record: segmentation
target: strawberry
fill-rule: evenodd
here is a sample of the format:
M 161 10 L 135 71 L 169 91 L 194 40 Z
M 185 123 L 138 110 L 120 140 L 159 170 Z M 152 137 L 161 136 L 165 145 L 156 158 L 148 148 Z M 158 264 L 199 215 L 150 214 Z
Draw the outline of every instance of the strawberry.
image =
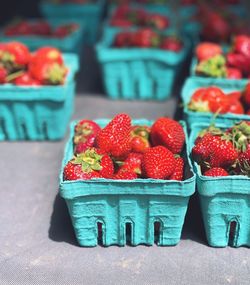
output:
M 130 136 L 131 130 L 131 118 L 126 114 L 117 114 L 109 124 L 98 133 L 96 139 L 96 146 L 111 155 L 115 158 L 118 159 L 126 157 L 129 153 L 131 149 L 131 140 Z
M 247 107 L 250 107 L 250 83 L 248 83 L 245 88 L 242 94 L 242 99 L 244 103 L 245 103 Z
M 228 113 L 239 114 L 244 114 L 244 110 L 243 106 L 240 101 L 231 101 L 231 103 L 228 110 Z
M 79 27 L 77 24 L 68 24 L 60 26 L 59 26 L 54 30 L 53 35 L 53 36 L 61 38 L 65 37 L 76 31 Z
M 134 126 L 132 127 L 131 136 L 131 151 L 138 153 L 144 153 L 146 149 L 150 147 L 149 139 L 150 129 L 149 127 L 145 126 Z
M 30 59 L 30 53 L 28 49 L 24 44 L 17 42 L 10 42 L 6 44 L 5 45 L 4 50 L 1 56 L 1 60 L 4 65 L 5 66 L 9 69 L 12 70 L 19 69 L 24 67 L 29 63 Z
M 240 54 L 246 57 L 246 58 L 250 58 L 250 36 L 240 35 L 235 37 L 234 36 L 233 49 L 235 52 Z
M 239 166 L 242 174 L 244 174 L 250 176 L 250 144 L 248 144 L 246 151 L 240 153 L 239 156 Z
M 242 92 L 240 91 L 234 91 L 229 93 L 228 92 L 227 96 L 231 103 L 233 101 L 238 101 L 240 100 L 242 96 Z
M 221 55 L 223 52 L 221 46 L 217 44 L 208 42 L 205 42 L 198 44 L 195 51 L 198 61 L 201 61 L 206 60 L 217 55 Z
M 226 69 L 226 78 L 231 79 L 240 79 L 242 78 L 242 74 L 240 70 L 236 68 L 228 67 Z
M 182 181 L 184 177 L 184 159 L 182 157 L 178 156 L 176 156 L 175 159 L 175 167 L 174 172 L 170 177 L 169 179 L 172 180 Z
M 122 164 L 120 168 L 118 169 L 118 173 L 123 172 L 132 172 L 137 174 L 137 176 L 141 175 L 142 171 L 141 168 L 142 158 L 142 154 L 136 153 L 130 153 L 123 163 Z
M 230 52 L 226 56 L 227 64 L 230 68 L 231 67 L 235 68 L 239 70 L 244 74 L 249 74 L 250 72 L 250 57 L 248 58 L 242 54 Z
M 160 43 L 160 38 L 158 34 L 152 30 L 148 28 L 143 28 L 145 29 L 141 29 L 135 32 L 134 41 L 134 43 L 133 44 L 138 47 L 144 48 L 155 47 L 159 47 Z
M 183 148 L 185 140 L 185 135 L 182 127 L 180 123 L 170 118 L 165 118 L 163 117 L 156 120 L 151 129 L 151 139 L 153 146 L 163 145 L 175 154 L 176 154 L 180 153 Z
M 117 34 L 114 41 L 114 46 L 117 47 L 123 47 L 130 46 L 131 44 L 131 34 L 128 32 L 121 32 Z
M 29 65 L 29 70 L 28 70 L 31 76 L 36 80 L 40 81 L 42 84 L 47 85 L 47 84 L 52 85 L 57 85 L 64 84 L 65 79 L 68 71 L 66 67 L 62 64 L 61 65 L 56 62 L 52 62 L 50 61 L 48 62 L 40 60 L 34 60 L 36 61 L 32 61 Z
M 100 177 L 107 178 L 113 178 L 114 168 L 113 162 L 109 156 L 101 151 L 95 148 L 88 148 L 84 153 L 78 154 L 68 163 L 64 169 L 64 180 L 88 179 Z
M 7 79 L 8 72 L 5 67 L 1 66 L 0 67 L 0 84 L 6 83 L 6 77 Z
M 222 113 L 226 113 L 228 110 L 229 106 L 229 102 L 228 98 L 220 88 L 211 86 L 213 87 L 201 88 L 199 89 L 194 92 L 188 105 L 188 108 L 193 111 L 204 112 Z
M 110 25 L 113 26 L 124 28 L 127 28 L 132 26 L 134 24 L 129 20 L 121 18 L 112 18 L 110 22 Z
M 77 123 L 74 129 L 74 144 L 79 144 L 77 143 L 84 141 L 85 143 L 84 138 L 89 138 L 87 137 L 92 136 L 96 137 L 98 133 L 99 133 L 101 129 L 99 125 L 93 121 L 84 119 Z
M 147 151 L 143 154 L 142 161 L 142 168 L 143 174 L 146 178 L 161 179 L 167 179 L 174 173 L 175 167 L 175 158 L 172 152 L 170 151 L 166 148 L 162 146 L 156 146 L 145 150 Z
M 216 177 L 223 176 L 227 176 L 229 175 L 227 171 L 224 169 L 219 167 L 216 167 L 212 168 L 208 170 L 203 174 L 206 176 Z
M 127 171 L 118 171 L 118 173 L 116 173 L 113 177 L 113 179 L 120 180 L 132 180 L 138 178 L 136 173 Z
M 52 29 L 49 23 L 45 21 L 42 20 L 32 24 L 32 28 L 33 34 L 37 35 L 46 36 L 50 35 L 52 33 Z
M 178 39 L 174 37 L 165 37 L 162 42 L 160 46 L 161 49 L 167 50 L 175 52 L 177 52 L 181 51 L 182 47 L 183 47 L 182 42 Z
M 36 50 L 32 57 L 31 62 L 35 64 L 36 62 L 51 63 L 56 63 L 60 65 L 62 65 L 64 62 L 62 54 L 57 48 L 46 46 L 48 47 L 43 47 Z
M 26 72 L 24 73 L 20 76 L 13 80 L 14 84 L 22 86 L 38 86 L 42 84 L 37 80 L 32 78 L 29 73 Z

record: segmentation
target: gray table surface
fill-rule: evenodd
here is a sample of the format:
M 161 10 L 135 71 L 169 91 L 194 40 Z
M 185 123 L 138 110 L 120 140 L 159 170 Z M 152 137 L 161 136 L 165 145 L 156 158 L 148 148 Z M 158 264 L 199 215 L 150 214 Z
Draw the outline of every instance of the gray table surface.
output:
M 0 284 L 152 284 L 236 284 L 250 284 L 250 260 L 249 249 L 245 248 L 234 249 L 229 247 L 221 249 L 212 248 L 207 245 L 197 197 L 193 196 L 190 202 L 181 240 L 176 247 L 148 247 L 144 246 L 120 248 L 116 246 L 105 248 L 99 246 L 95 248 L 82 248 L 77 245 L 66 206 L 63 200 L 58 196 L 58 174 L 63 154 L 65 140 L 61 142 L 1 142 L 0 147 L 0 279 Z M 100 78 L 97 67 L 90 58 L 83 62 L 84 70 L 79 76 L 78 95 L 76 99 L 76 109 L 74 118 L 90 118 L 111 117 L 118 112 L 127 112 L 134 118 L 144 117 L 152 119 L 165 115 L 175 117 L 180 115 L 176 111 L 177 101 L 176 96 L 163 103 L 143 102 L 131 102 L 111 101 L 105 98 L 100 83 Z

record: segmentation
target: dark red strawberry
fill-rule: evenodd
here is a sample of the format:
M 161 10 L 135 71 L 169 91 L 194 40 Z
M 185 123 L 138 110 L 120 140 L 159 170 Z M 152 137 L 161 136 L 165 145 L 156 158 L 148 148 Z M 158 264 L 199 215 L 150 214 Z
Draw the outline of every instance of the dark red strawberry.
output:
M 133 172 L 125 171 L 118 171 L 113 177 L 113 179 L 120 180 L 133 180 L 137 178 L 138 178 L 137 174 Z
M 118 170 L 118 173 L 123 172 L 132 172 L 137 174 L 137 176 L 140 176 L 142 172 L 141 168 L 142 158 L 142 154 L 136 153 L 130 153 L 126 159 L 122 164 Z
M 241 174 L 243 174 L 249 176 L 250 176 L 250 144 L 248 144 L 247 148 L 243 153 L 242 151 L 239 155 L 239 166 Z
M 114 173 L 114 167 L 112 159 L 106 154 L 99 150 L 95 148 L 89 148 L 84 152 L 75 156 L 66 166 L 64 170 L 64 180 L 89 179 L 99 177 L 108 178 L 112 178 Z M 78 171 L 75 171 L 71 164 L 79 166 L 75 169 Z M 72 171 L 73 168 L 73 173 Z
M 227 73 L 226 78 L 231 79 L 241 79 L 242 77 L 242 73 L 239 69 L 235 68 L 233 68 L 227 67 L 226 71 Z
M 2 84 L 6 83 L 6 79 L 8 74 L 8 71 L 2 66 L 0 66 L 0 84 Z
M 71 34 L 76 31 L 79 27 L 77 24 L 68 24 L 59 26 L 54 30 L 53 35 L 53 36 L 61 38 L 63 38 Z
M 176 162 L 173 153 L 166 148 L 162 146 L 158 146 L 147 149 L 146 151 L 143 155 L 142 162 L 142 168 L 143 174 L 146 178 L 161 179 L 168 179 L 174 172 Z
M 250 73 L 250 57 L 248 58 L 242 54 L 236 53 L 231 52 L 226 55 L 227 63 L 228 66 L 231 67 L 235 68 L 241 71 L 245 75 Z
M 176 158 L 175 156 L 175 166 L 174 173 L 170 176 L 169 180 L 173 180 L 182 181 L 184 178 L 184 159 L 181 157 L 177 156 Z
M 121 32 L 117 34 L 114 41 L 114 46 L 117 47 L 126 47 L 131 45 L 131 33 L 127 32 Z
M 131 139 L 130 135 L 131 131 L 131 118 L 126 114 L 117 114 L 113 119 L 106 127 L 99 132 L 96 138 L 96 146 L 111 155 L 117 159 L 126 158 L 131 150 Z
M 130 20 L 121 18 L 113 18 L 112 20 L 111 18 L 110 25 L 113 26 L 124 28 L 127 28 L 132 26 L 133 24 Z
M 172 51 L 174 52 L 178 52 L 182 50 L 183 46 L 182 42 L 178 39 L 174 37 L 165 37 L 162 42 L 160 46 L 161 49 Z
M 133 39 L 133 42 L 134 46 L 141 47 L 141 48 L 158 47 L 160 46 L 160 38 L 158 34 L 152 30 L 148 28 L 144 28 L 146 29 L 141 29 L 135 32 Z
M 183 148 L 185 140 L 185 135 L 182 127 L 180 123 L 170 118 L 167 118 L 163 117 L 156 120 L 151 129 L 151 140 L 153 145 L 155 146 L 162 145 L 169 149 L 169 150 L 175 154 L 176 154 L 180 153 Z
M 146 149 L 150 147 L 149 139 L 150 129 L 149 127 L 145 126 L 134 126 L 132 127 L 131 136 L 131 151 L 133 152 L 140 153 L 144 153 Z
M 31 77 L 29 73 L 26 72 L 24 73 L 20 76 L 16 78 L 13 82 L 14 84 L 22 86 L 37 86 L 41 85 L 40 81 L 37 80 Z
M 219 55 L 223 53 L 221 46 L 217 44 L 208 42 L 204 42 L 199 44 L 198 44 L 195 51 L 198 61 L 206 60 L 217 55 Z
M 34 23 L 33 22 L 32 28 L 33 34 L 37 35 L 46 36 L 51 35 L 52 31 L 52 29 L 49 23 L 45 21 L 39 21 Z
M 240 35 L 235 37 L 234 36 L 233 49 L 235 52 L 240 54 L 246 57 L 246 58 L 250 58 L 250 36 Z
M 218 177 L 223 176 L 227 176 L 229 175 L 227 171 L 224 169 L 219 167 L 216 167 L 212 168 L 208 170 L 204 173 L 205 176 Z

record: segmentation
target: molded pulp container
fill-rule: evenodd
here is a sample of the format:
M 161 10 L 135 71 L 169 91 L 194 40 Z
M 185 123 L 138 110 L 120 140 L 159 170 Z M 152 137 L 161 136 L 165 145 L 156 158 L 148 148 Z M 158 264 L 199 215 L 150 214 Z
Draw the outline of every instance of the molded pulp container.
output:
M 228 245 L 235 247 L 246 246 L 250 246 L 250 178 L 241 175 L 237 176 L 217 177 L 207 177 L 202 175 L 198 164 L 194 163 L 195 169 L 197 176 L 197 186 L 200 198 L 201 208 L 208 242 L 210 246 L 217 247 L 225 247 Z M 192 131 L 190 137 L 190 147 L 192 147 L 199 131 L 207 127 L 207 124 L 197 124 L 192 126 Z M 216 124 L 217 126 L 225 128 L 229 126 Z
M 183 49 L 178 53 L 158 49 L 142 48 L 116 48 L 111 46 L 118 31 L 113 30 L 112 32 L 105 34 L 102 40 L 96 47 L 97 55 L 99 61 L 102 67 L 103 78 L 105 86 L 106 92 L 111 99 L 122 99 L 133 100 L 137 99 L 142 100 L 164 100 L 170 97 L 176 77 L 181 67 L 189 52 L 192 43 L 187 38 L 182 38 L 184 45 Z
M 96 42 L 100 22 L 103 15 L 105 4 L 105 0 L 97 0 L 96 3 L 78 4 L 71 3 L 59 4 L 51 3 L 48 1 L 41 1 L 40 8 L 41 12 L 43 16 L 50 19 L 54 19 L 59 18 L 72 21 L 77 20 L 82 21 L 84 24 L 86 35 L 86 42 L 92 44 Z
M 62 139 L 66 132 L 68 123 L 73 112 L 74 106 L 75 85 L 74 76 L 78 69 L 78 57 L 73 54 L 64 54 L 65 63 L 69 70 L 65 84 L 58 86 L 18 86 L 11 84 L 0 85 L 0 140 L 55 140 Z
M 60 178 L 60 194 L 66 201 L 78 242 L 82 246 L 96 246 L 98 237 L 98 223 L 102 223 L 102 241 L 105 246 L 115 245 L 124 246 L 126 243 L 126 229 L 129 224 L 131 231 L 131 244 L 135 246 L 141 244 L 153 245 L 155 240 L 154 229 L 155 222 L 160 224 L 158 242 L 158 246 L 175 245 L 179 242 L 189 199 L 195 190 L 195 178 L 186 152 L 186 166 L 185 181 L 174 181 L 147 179 L 125 180 L 98 179 L 71 181 L 63 181 L 63 168 L 73 156 L 73 145 L 74 127 L 77 122 L 73 122 L 71 126 L 71 131 L 70 138 L 66 146 L 65 151 Z M 134 120 L 133 124 L 151 125 L 152 122 L 145 120 Z M 96 121 L 102 128 L 110 121 L 108 120 L 98 120 Z M 184 122 L 182 124 L 186 130 Z
M 56 20 L 48 20 L 49 24 L 54 28 L 58 26 L 68 24 L 75 23 L 79 25 L 78 29 L 64 38 L 60 38 L 51 36 L 38 36 L 34 35 L 8 36 L 4 35 L 4 31 L 1 29 L 0 35 L 0 39 L 5 42 L 12 41 L 18 41 L 23 43 L 28 46 L 30 50 L 34 51 L 43 46 L 51 46 L 55 47 L 59 49 L 63 52 L 70 53 L 76 53 L 80 56 L 85 38 L 84 31 L 84 26 L 81 22 L 76 20 L 68 21 L 58 19 Z M 31 22 L 36 22 L 36 20 L 31 20 Z
M 201 123 L 205 123 L 209 125 L 213 120 L 216 120 L 216 123 L 221 123 L 225 125 L 231 125 L 243 120 L 250 120 L 250 116 L 248 115 L 227 114 L 223 114 L 219 115 L 214 119 L 215 114 L 207 112 L 208 113 L 201 112 L 197 112 L 189 110 L 187 106 L 193 94 L 197 89 L 207 87 L 216 86 L 218 85 L 209 82 L 208 78 L 194 77 L 196 78 L 188 78 L 185 83 L 181 95 L 184 106 L 184 117 L 187 123 L 189 128 L 191 128 L 193 124 L 197 123 L 197 122 Z M 243 91 L 248 81 L 249 80 L 227 80 L 221 79 L 218 87 L 222 89 L 226 94 L 235 91 Z

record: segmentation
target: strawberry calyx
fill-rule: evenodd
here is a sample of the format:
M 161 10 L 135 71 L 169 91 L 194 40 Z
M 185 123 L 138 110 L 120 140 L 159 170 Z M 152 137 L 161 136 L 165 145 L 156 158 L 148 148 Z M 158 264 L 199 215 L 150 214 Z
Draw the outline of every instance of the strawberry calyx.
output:
M 102 170 L 101 161 L 103 157 L 103 155 L 97 153 L 95 149 L 93 148 L 89 148 L 91 149 L 88 149 L 84 152 L 76 155 L 71 161 L 74 164 L 80 164 L 82 168 L 82 171 L 86 173 L 89 173 L 93 171 L 98 171 Z
M 234 125 L 230 132 L 232 137 L 232 140 L 236 149 L 239 151 L 243 151 L 243 152 L 247 150 L 248 142 L 250 139 L 250 125 L 243 121 L 238 124 Z
M 65 76 L 67 72 L 67 68 L 64 66 L 57 63 L 53 63 L 52 65 L 48 65 L 46 72 L 46 77 L 49 82 L 54 85 L 60 84 L 63 83 Z
M 10 82 L 24 74 L 26 72 L 23 70 L 19 70 L 21 71 L 18 71 L 14 73 L 9 74 L 6 78 L 6 82 Z
M 196 68 L 196 73 L 199 74 L 206 76 L 215 77 L 226 77 L 227 73 L 226 64 L 226 60 L 224 56 L 220 55 L 216 55 L 216 56 L 210 58 L 206 60 L 203 60 L 199 63 L 198 64 Z

